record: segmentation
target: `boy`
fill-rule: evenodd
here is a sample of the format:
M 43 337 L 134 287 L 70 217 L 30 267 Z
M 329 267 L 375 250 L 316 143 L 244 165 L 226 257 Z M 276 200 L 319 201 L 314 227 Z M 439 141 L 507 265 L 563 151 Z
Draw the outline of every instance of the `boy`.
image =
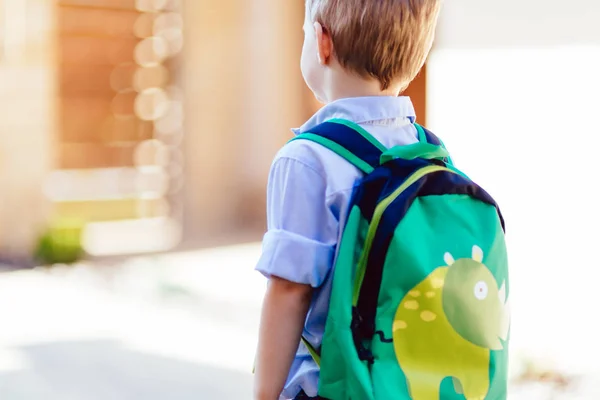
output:
M 285 146 L 274 160 L 269 178 L 268 193 L 268 231 L 264 238 L 263 253 L 256 269 L 270 279 L 262 311 L 255 375 L 255 396 L 257 400 L 308 399 L 317 397 L 319 370 L 304 345 L 299 345 L 302 335 L 316 348 L 320 347 L 326 320 L 331 289 L 332 269 L 340 236 L 354 184 L 361 176 L 361 172 L 333 152 L 309 141 L 294 141 Z M 330 118 L 343 118 L 359 124 L 388 148 L 417 142 L 414 108 L 407 97 L 399 97 L 421 69 L 432 46 L 441 0 L 307 0 L 304 28 L 305 36 L 301 65 L 304 79 L 318 100 L 327 105 L 294 133 L 301 134 Z

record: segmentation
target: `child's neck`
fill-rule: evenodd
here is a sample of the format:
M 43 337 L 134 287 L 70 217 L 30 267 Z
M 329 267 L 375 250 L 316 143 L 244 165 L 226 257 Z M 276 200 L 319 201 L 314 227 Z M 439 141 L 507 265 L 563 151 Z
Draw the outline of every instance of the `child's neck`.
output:
M 381 89 L 381 83 L 375 79 L 366 79 L 355 74 L 350 73 L 338 67 L 339 68 L 333 68 L 325 75 L 325 90 L 326 102 L 332 102 L 340 99 L 358 97 L 385 96 L 390 96 L 397 97 L 400 93 L 400 87 L 397 85 L 392 85 L 388 88 L 384 90 Z

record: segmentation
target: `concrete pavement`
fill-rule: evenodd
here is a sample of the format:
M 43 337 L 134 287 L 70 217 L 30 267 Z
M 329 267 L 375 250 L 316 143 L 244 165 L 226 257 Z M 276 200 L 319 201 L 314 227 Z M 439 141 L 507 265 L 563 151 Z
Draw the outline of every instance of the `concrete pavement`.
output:
M 252 365 L 261 291 L 265 282 L 247 265 L 258 255 L 256 246 L 248 247 L 240 246 L 232 253 L 228 250 L 133 259 L 118 265 L 83 265 L 46 270 L 24 271 L 0 275 L 0 329 L 0 400 L 59 400 L 250 399 Z
M 111 265 L 85 264 L 75 266 L 0 274 L 0 400 L 140 400 L 178 399 L 239 400 L 250 399 L 252 366 L 261 298 L 265 287 L 265 280 L 252 270 L 261 250 L 258 244 L 196 252 L 139 257 Z M 548 384 L 534 383 L 512 387 L 511 400 L 532 399 L 599 399 L 600 393 L 593 377 L 599 377 L 585 355 L 568 359 L 559 350 L 543 354 L 536 349 L 546 348 L 526 335 L 527 329 L 514 329 L 513 375 L 520 374 L 522 357 L 545 357 L 583 377 L 580 383 L 562 394 L 554 391 Z M 516 318 L 520 325 L 535 324 L 517 313 Z

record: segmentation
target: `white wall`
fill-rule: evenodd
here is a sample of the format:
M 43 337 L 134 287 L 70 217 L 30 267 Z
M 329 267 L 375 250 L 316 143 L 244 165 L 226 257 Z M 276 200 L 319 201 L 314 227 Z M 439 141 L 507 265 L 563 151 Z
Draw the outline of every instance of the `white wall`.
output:
M 600 280 L 600 210 L 598 170 L 600 166 L 600 35 L 600 2 L 579 0 L 560 7 L 567 2 L 506 0 L 501 2 L 473 0 L 446 1 L 437 47 L 431 57 L 428 72 L 429 127 L 444 138 L 458 165 L 497 199 L 505 214 L 512 270 L 513 342 L 515 351 L 525 348 L 531 353 L 559 358 L 563 364 L 583 368 L 582 355 L 589 351 L 600 332 L 595 321 L 598 287 Z
M 443 17 L 441 21 L 438 46 L 442 48 L 473 47 L 484 48 L 514 46 L 518 47 L 529 46 L 533 47 L 552 46 L 559 44 L 600 44 L 600 2 L 596 0 L 506 0 L 499 1 L 483 0 L 446 0 L 444 6 Z

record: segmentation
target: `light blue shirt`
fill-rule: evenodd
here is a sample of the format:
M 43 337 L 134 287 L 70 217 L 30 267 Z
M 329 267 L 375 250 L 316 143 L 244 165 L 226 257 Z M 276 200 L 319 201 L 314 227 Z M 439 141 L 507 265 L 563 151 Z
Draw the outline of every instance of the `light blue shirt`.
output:
M 276 276 L 293 282 L 310 285 L 315 288 L 313 299 L 305 324 L 304 335 L 316 348 L 320 347 L 327 315 L 332 281 L 332 271 L 342 227 L 348 211 L 350 199 L 355 183 L 362 176 L 359 170 L 333 152 L 313 142 L 301 140 L 291 142 L 282 148 L 274 159 L 270 172 L 267 191 L 267 216 L 268 230 L 264 238 L 262 255 L 255 269 L 267 277 Z M 387 147 L 417 143 L 417 133 L 414 126 L 415 116 L 413 105 L 408 97 L 362 97 L 338 100 L 325 106 L 300 128 L 293 130 L 295 134 L 304 133 L 324 121 L 335 118 L 347 119 L 360 125 Z M 316 396 L 318 385 L 318 368 L 305 347 L 301 344 L 294 360 L 281 400 L 294 398 L 302 389 L 310 396 Z

